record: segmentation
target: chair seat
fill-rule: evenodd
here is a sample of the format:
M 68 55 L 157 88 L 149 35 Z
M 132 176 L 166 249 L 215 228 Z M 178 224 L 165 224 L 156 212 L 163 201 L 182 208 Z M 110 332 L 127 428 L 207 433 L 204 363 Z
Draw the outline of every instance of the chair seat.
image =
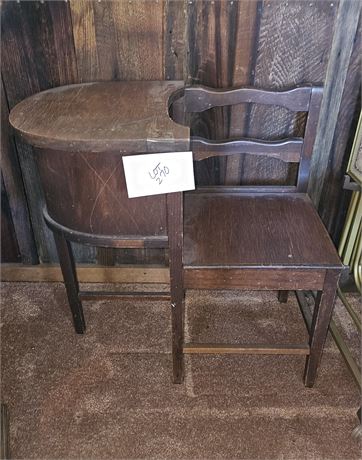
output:
M 183 260 L 185 268 L 206 267 L 282 267 L 341 268 L 341 263 L 335 248 L 312 203 L 307 195 L 295 193 L 285 194 L 230 194 L 193 192 L 185 194 L 184 215 L 184 243 Z

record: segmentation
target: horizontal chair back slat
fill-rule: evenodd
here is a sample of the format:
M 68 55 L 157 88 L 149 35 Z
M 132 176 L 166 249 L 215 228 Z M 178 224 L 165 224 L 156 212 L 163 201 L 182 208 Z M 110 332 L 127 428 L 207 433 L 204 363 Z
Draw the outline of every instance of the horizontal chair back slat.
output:
M 254 103 L 268 105 L 275 105 L 283 107 L 293 111 L 308 111 L 312 87 L 305 86 L 301 87 L 296 87 L 292 89 L 284 91 L 272 91 L 253 88 L 248 88 L 216 89 L 200 85 L 185 88 L 185 107 L 187 112 L 201 112 L 219 106 L 233 105 L 243 103 Z
M 194 136 L 191 140 L 191 147 L 194 153 L 194 160 L 199 161 L 210 157 L 231 155 L 240 153 L 247 154 L 261 155 L 279 159 L 280 161 L 288 162 L 299 163 L 303 145 L 303 138 L 294 138 L 275 141 L 264 141 L 252 139 L 242 139 L 232 140 L 214 141 Z
M 196 85 L 185 88 L 184 93 L 184 105 L 186 113 L 191 112 L 202 112 L 214 107 L 235 105 L 242 103 L 253 103 L 267 105 L 273 105 L 283 107 L 294 112 L 308 112 L 303 137 L 283 139 L 270 141 L 247 138 L 220 140 L 210 140 L 199 137 L 191 137 L 191 146 L 195 160 L 199 161 L 207 158 L 237 154 L 247 154 L 265 156 L 278 159 L 284 162 L 299 163 L 297 186 L 297 192 L 306 193 L 308 186 L 311 160 L 316 134 L 323 92 L 323 88 L 319 86 L 305 85 L 282 91 L 267 90 L 247 87 L 240 88 L 216 89 L 200 85 Z

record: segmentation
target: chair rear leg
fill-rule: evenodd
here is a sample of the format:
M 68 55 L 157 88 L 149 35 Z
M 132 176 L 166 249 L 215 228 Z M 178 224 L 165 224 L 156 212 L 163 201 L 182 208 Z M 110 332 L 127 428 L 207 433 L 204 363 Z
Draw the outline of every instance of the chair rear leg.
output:
M 172 346 L 173 368 L 173 381 L 175 384 L 179 384 L 183 382 L 184 376 L 184 370 L 183 347 L 183 322 L 184 300 L 172 298 L 171 294 L 172 325 Z
M 75 330 L 78 334 L 83 334 L 86 328 L 81 301 L 78 298 L 79 288 L 71 244 L 63 236 L 54 233 L 54 237 L 65 286 L 70 307 L 72 313 Z
M 286 303 L 288 300 L 288 292 L 290 291 L 284 290 L 279 290 L 278 293 L 278 299 L 280 303 Z
M 306 361 L 304 377 L 304 382 L 307 387 L 311 387 L 314 385 L 317 374 L 317 370 L 321 360 L 324 344 L 326 339 L 335 301 L 337 285 L 340 273 L 337 271 L 327 270 L 323 288 L 323 291 L 319 292 L 316 299 L 313 316 L 310 335 L 310 353 Z

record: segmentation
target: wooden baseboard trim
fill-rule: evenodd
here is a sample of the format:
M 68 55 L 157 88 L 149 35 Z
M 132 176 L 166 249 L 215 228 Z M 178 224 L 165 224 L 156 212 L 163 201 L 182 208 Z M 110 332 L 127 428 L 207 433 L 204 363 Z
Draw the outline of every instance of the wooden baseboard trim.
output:
M 110 267 L 95 265 L 81 264 L 77 264 L 77 273 L 79 282 L 83 283 L 87 282 L 102 283 L 169 283 L 169 269 L 166 267 L 132 266 L 122 266 Z M 62 282 L 63 280 L 61 271 L 59 265 L 53 264 L 43 264 L 31 266 L 27 266 L 20 264 L 1 264 L 1 281 L 14 282 Z

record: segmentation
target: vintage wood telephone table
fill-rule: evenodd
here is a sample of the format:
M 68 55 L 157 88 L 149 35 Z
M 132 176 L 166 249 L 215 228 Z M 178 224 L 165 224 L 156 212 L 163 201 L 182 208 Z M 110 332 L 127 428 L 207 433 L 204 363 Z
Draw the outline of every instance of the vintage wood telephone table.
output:
M 266 91 L 253 88 L 218 90 L 197 86 L 184 88 L 184 81 L 153 81 L 91 83 L 66 86 L 45 91 L 23 101 L 11 111 L 10 121 L 18 135 L 34 147 L 46 203 L 44 217 L 54 236 L 76 332 L 82 333 L 86 330 L 81 300 L 91 300 L 101 292 L 80 292 L 70 242 L 114 248 L 169 248 L 170 292 L 112 293 L 117 296 L 147 296 L 160 299 L 170 299 L 172 323 L 173 382 L 180 383 L 183 378 L 183 353 L 271 353 L 306 354 L 305 385 L 312 386 L 315 380 L 333 307 L 336 288 L 342 265 L 327 232 L 306 193 L 309 175 L 309 168 L 316 130 L 322 94 L 322 88 L 305 86 L 286 91 Z M 183 344 L 184 296 L 187 288 L 278 290 L 280 300 L 285 301 L 288 290 L 318 290 L 309 343 L 304 345 L 273 345 Z M 266 155 L 283 161 L 299 163 L 298 182 L 294 187 L 221 187 L 128 199 L 122 161 L 122 155 L 184 151 L 192 149 L 195 162 L 213 156 L 240 154 Z M 190 128 L 174 121 L 181 119 L 184 112 L 201 112 L 212 107 L 249 102 L 282 106 L 293 111 L 308 112 L 304 138 L 294 138 L 271 142 L 248 139 L 216 141 L 190 137 Z M 174 103 L 173 121 L 170 117 L 170 109 Z

